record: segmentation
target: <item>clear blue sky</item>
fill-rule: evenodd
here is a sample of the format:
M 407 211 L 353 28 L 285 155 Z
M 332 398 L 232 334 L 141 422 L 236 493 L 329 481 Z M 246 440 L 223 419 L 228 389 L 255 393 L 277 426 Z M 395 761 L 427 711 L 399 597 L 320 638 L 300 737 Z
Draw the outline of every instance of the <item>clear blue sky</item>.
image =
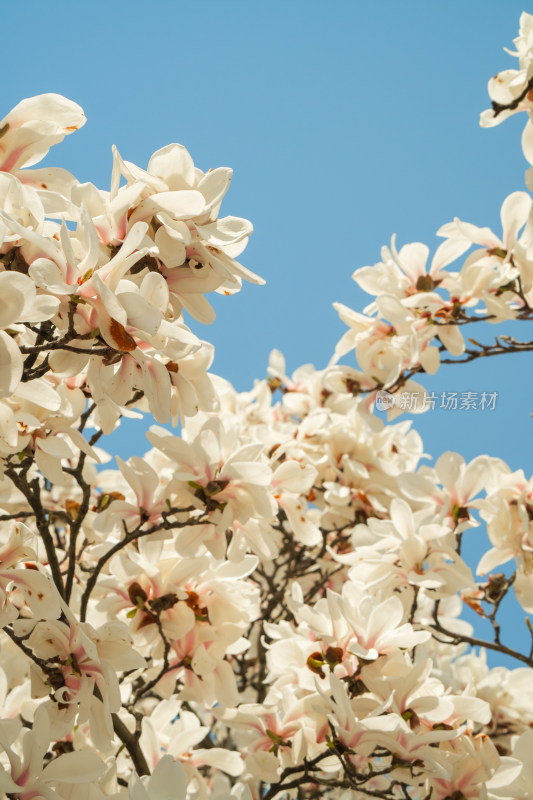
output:
M 79 177 L 108 189 L 113 142 L 124 157 L 144 167 L 152 152 L 173 140 L 186 145 L 199 167 L 232 166 L 236 174 L 221 211 L 251 219 L 256 229 L 241 261 L 267 280 L 265 288 L 246 284 L 239 296 L 216 299 L 217 319 L 213 326 L 195 332 L 216 344 L 215 370 L 243 390 L 264 373 L 270 349 L 277 347 L 285 353 L 290 369 L 308 361 L 323 368 L 344 328 L 330 305 L 336 300 L 361 310 L 367 299 L 350 279 L 353 269 L 379 261 L 381 247 L 396 232 L 400 245 L 413 240 L 436 246 L 435 230 L 455 216 L 499 231 L 499 209 L 506 194 L 524 188 L 520 135 L 525 119 L 513 120 L 491 131 L 478 128 L 479 112 L 488 106 L 486 87 L 489 76 L 515 63 L 503 50 L 517 34 L 523 3 L 515 0 L 409 0 L 322 2 L 312 0 L 171 2 L 35 2 L 3 8 L 4 108 L 6 112 L 23 97 L 50 91 L 62 93 L 84 106 L 89 123 L 51 152 L 46 163 L 67 167 Z M 424 383 L 433 391 L 498 391 L 498 403 L 495 412 L 430 412 L 414 421 L 424 438 L 426 452 L 436 457 L 446 449 L 457 450 L 469 458 L 486 451 L 531 474 L 533 466 L 531 362 L 526 354 L 443 370 Z M 131 455 L 131 430 L 116 442 L 122 456 Z M 490 326 L 485 339 L 501 331 Z M 531 331 L 518 330 L 517 336 L 531 337 Z M 145 449 L 141 436 L 136 451 Z

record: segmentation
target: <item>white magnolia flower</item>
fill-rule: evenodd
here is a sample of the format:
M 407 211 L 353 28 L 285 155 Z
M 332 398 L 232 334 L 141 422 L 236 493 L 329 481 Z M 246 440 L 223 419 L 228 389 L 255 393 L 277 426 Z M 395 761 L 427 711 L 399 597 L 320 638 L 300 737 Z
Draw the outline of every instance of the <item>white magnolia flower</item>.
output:
M 31 166 L 41 160 L 47 153 L 51 146 L 62 141 L 64 137 L 83 126 L 86 119 L 80 106 L 60 95 L 51 93 L 40 95 L 23 100 L 0 121 L 0 171 L 10 172 L 25 166 Z

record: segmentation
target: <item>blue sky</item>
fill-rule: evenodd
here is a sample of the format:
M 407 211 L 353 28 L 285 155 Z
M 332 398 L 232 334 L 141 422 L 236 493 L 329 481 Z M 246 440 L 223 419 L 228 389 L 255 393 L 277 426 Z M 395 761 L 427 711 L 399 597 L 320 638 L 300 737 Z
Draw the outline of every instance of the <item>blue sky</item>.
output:
M 63 94 L 83 105 L 89 123 L 51 152 L 46 163 L 68 168 L 81 179 L 108 188 L 113 143 L 124 157 L 144 167 L 153 151 L 174 140 L 187 146 L 199 167 L 233 166 L 234 180 L 221 211 L 251 219 L 256 229 L 241 261 L 268 281 L 265 287 L 245 285 L 240 296 L 214 299 L 218 318 L 212 327 L 192 329 L 216 345 L 215 370 L 243 390 L 264 374 L 270 349 L 277 347 L 285 353 L 290 370 L 307 361 L 323 368 L 344 328 L 330 304 L 337 300 L 361 311 L 368 300 L 349 277 L 356 268 L 378 262 L 381 248 L 396 232 L 399 244 L 419 240 L 436 247 L 435 230 L 455 217 L 499 230 L 499 209 L 506 194 L 524 188 L 520 132 L 525 121 L 517 118 L 491 131 L 478 128 L 479 112 L 489 105 L 485 86 L 490 76 L 515 64 L 502 48 L 511 46 L 524 5 L 514 0 L 382 1 L 377 2 L 297 0 L 185 3 L 169 0 L 46 4 L 34 1 L 4 8 L 3 62 L 10 75 L 2 88 L 5 113 L 23 97 L 50 91 Z M 514 470 L 522 466 L 529 477 L 533 466 L 530 365 L 526 354 L 444 369 L 423 383 L 432 391 L 499 392 L 495 411 L 433 411 L 414 421 L 433 457 L 450 448 L 470 458 L 484 451 L 504 458 Z M 116 439 L 117 451 L 131 456 L 131 428 Z M 484 330 L 486 342 L 501 329 Z M 531 339 L 531 331 L 518 330 L 516 336 Z M 140 434 L 135 452 L 145 448 Z

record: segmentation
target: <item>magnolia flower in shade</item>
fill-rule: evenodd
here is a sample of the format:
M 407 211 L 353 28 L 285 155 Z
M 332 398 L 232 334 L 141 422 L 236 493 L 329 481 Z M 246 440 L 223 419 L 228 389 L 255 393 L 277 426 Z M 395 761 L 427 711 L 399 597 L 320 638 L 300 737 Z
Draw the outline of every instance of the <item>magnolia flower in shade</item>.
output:
M 179 761 L 184 767 L 187 780 L 201 786 L 200 793 L 204 795 L 209 792 L 208 783 L 201 774 L 206 772 L 205 767 L 223 771 L 234 777 L 242 773 L 244 764 L 240 753 L 220 747 L 212 746 L 206 748 L 196 747 L 210 734 L 210 726 L 201 725 L 197 715 L 184 709 L 174 697 L 159 703 L 149 717 L 144 718 L 142 724 L 142 734 L 140 742 L 151 769 L 160 762 L 162 751 Z
M 322 536 L 319 529 L 309 518 L 307 511 L 307 503 L 303 498 L 307 496 L 318 473 L 317 469 L 310 465 L 286 459 L 274 471 L 271 484 L 274 491 L 274 497 L 280 507 L 285 513 L 296 539 L 304 544 L 311 546 L 318 544 L 321 540 Z
M 77 715 L 78 724 L 88 721 L 95 746 L 103 752 L 110 751 L 113 732 L 111 713 L 119 710 L 121 704 L 120 693 L 116 672 L 120 670 L 135 669 L 145 666 L 145 659 L 131 647 L 131 641 L 125 625 L 116 621 L 107 623 L 96 630 L 87 624 L 78 624 L 64 603 L 62 609 L 69 620 L 68 625 L 61 621 L 49 620 L 35 623 L 18 620 L 14 626 L 18 635 L 26 637 L 28 644 L 37 655 L 53 666 L 53 675 L 36 669 L 32 672 L 32 688 L 36 696 L 48 696 L 51 690 L 55 702 L 70 709 L 73 722 Z
M 369 692 L 360 699 L 359 709 L 366 702 L 370 708 L 375 701 L 376 706 L 387 703 L 387 708 L 410 722 L 412 730 L 417 730 L 421 724 L 427 729 L 431 729 L 434 725 L 443 723 L 456 728 L 467 720 L 488 724 L 491 719 L 491 710 L 489 704 L 482 699 L 464 694 L 460 695 L 447 694 L 445 685 L 431 674 L 433 670 L 433 662 L 429 659 L 412 663 L 408 655 L 396 653 L 389 656 L 386 662 L 381 665 L 375 663 L 361 668 L 360 679 Z
M 58 299 L 45 295 L 37 296 L 34 282 L 28 276 L 15 272 L 0 272 L 0 329 L 7 329 L 13 324 L 23 320 L 35 323 L 50 319 L 56 313 L 59 303 Z
M 396 498 L 391 503 L 390 520 L 370 518 L 365 526 L 356 526 L 353 533 L 353 541 L 357 544 L 359 537 L 368 542 L 371 537 L 375 540 L 366 546 L 356 547 L 353 553 L 335 556 L 340 562 L 353 564 L 350 574 L 355 580 L 364 570 L 367 581 L 374 587 L 403 587 L 407 584 L 416 587 L 430 589 L 436 598 L 454 594 L 465 587 L 475 585 L 471 571 L 457 553 L 455 548 L 446 543 L 449 539 L 449 530 L 445 525 L 433 522 L 435 510 L 422 509 L 414 513 L 406 501 Z
M 90 784 L 99 779 L 105 771 L 105 765 L 96 753 L 85 750 L 65 753 L 52 760 L 45 766 L 44 757 L 49 748 L 50 740 L 50 725 L 46 709 L 42 706 L 36 710 L 32 729 L 26 732 L 22 739 L 22 757 L 14 749 L 15 740 L 19 738 L 22 725 L 18 720 L 1 720 L 0 725 L 0 746 L 4 751 L 9 763 L 9 771 L 0 766 L 0 788 L 10 796 L 15 797 L 19 800 L 62 800 L 64 793 L 76 785 Z
M 533 744 L 533 731 L 529 730 L 519 736 L 512 745 L 512 757 L 505 757 L 501 759 L 500 767 L 487 783 L 490 797 L 518 800 L 530 800 L 533 796 L 533 765 L 531 759 L 531 755 Z
M 93 529 L 101 535 L 115 528 L 120 531 L 123 525 L 128 531 L 142 524 L 150 526 L 160 520 L 162 512 L 169 508 L 161 497 L 164 493 L 164 488 L 161 484 L 159 477 L 152 467 L 142 459 L 136 456 L 132 456 L 127 463 L 117 456 L 117 463 L 128 488 L 128 493 L 134 501 L 118 498 L 97 516 Z
M 407 767 L 415 763 L 429 773 L 446 774 L 445 757 L 439 752 L 445 740 L 456 739 L 458 732 L 451 730 L 437 730 L 413 731 L 404 718 L 394 713 L 382 713 L 384 709 L 383 703 L 362 719 L 357 714 L 357 698 L 353 699 L 349 697 L 346 684 L 333 675 L 330 679 L 332 696 L 328 697 L 320 688 L 320 692 L 331 709 L 330 719 L 339 741 L 354 754 L 369 757 L 378 746 L 395 755 L 388 764 L 390 770 L 394 769 L 394 760 Z M 415 776 L 409 769 L 407 781 L 411 781 Z
M 36 537 L 28 527 L 21 522 L 12 522 L 7 524 L 0 536 L 8 541 L 0 541 L 0 623 L 2 627 L 18 618 L 19 614 L 27 616 L 30 611 L 35 619 L 54 620 L 61 616 L 60 599 L 56 587 L 44 572 L 44 567 L 38 565 L 38 558 L 34 548 L 37 543 Z
M 481 797 L 486 797 L 485 783 L 494 776 L 501 763 L 497 749 L 488 736 L 483 734 L 472 736 L 465 734 L 460 739 L 442 744 L 440 750 L 446 759 L 447 775 L 431 778 L 429 782 L 436 800 L 444 800 L 458 793 L 467 800 L 477 800 Z
M 478 564 L 477 573 L 483 575 L 514 557 L 517 565 L 517 574 L 514 587 L 516 598 L 527 612 L 533 612 L 533 480 L 527 481 L 522 470 L 512 473 L 502 461 L 499 469 L 495 469 L 487 490 L 487 497 L 477 501 L 481 517 L 487 522 L 487 531 L 493 547 L 484 554 Z
M 316 635 L 324 638 L 333 645 L 344 645 L 349 653 L 366 660 L 373 660 L 382 654 L 412 647 L 429 639 L 431 635 L 425 631 L 416 631 L 410 623 L 404 623 L 405 611 L 401 600 L 396 594 L 380 601 L 369 594 L 363 594 L 355 584 L 349 581 L 343 585 L 342 596 L 329 590 L 326 598 L 319 600 L 313 609 L 303 604 L 299 606 L 296 613 L 298 618 L 307 622 Z
M 187 781 L 185 772 L 180 762 L 175 760 L 169 755 L 164 755 L 158 762 L 151 775 L 140 777 L 133 771 L 128 783 L 128 794 L 129 800 L 185 800 L 187 791 Z
M 241 444 L 235 437 L 231 427 L 226 428 L 220 419 L 212 417 L 204 421 L 195 437 L 189 442 L 154 426 L 147 435 L 150 442 L 174 464 L 174 479 L 169 487 L 169 500 L 174 491 L 185 506 L 194 506 L 207 517 L 203 531 L 197 526 L 192 526 L 181 533 L 178 544 L 184 553 L 197 546 L 201 537 L 216 557 L 221 557 L 225 544 L 219 535 L 236 521 L 243 524 L 253 517 L 271 519 L 275 513 L 275 505 L 269 490 L 271 471 L 263 457 L 263 446 L 259 443 Z
M 246 765 L 250 772 L 264 781 L 273 782 L 278 778 L 281 768 L 298 762 L 307 754 L 302 728 L 306 721 L 302 704 L 297 704 L 285 713 L 275 707 L 264 704 L 241 704 L 238 709 L 229 709 L 224 712 L 223 719 L 229 726 L 240 734 L 239 738 L 245 743 Z

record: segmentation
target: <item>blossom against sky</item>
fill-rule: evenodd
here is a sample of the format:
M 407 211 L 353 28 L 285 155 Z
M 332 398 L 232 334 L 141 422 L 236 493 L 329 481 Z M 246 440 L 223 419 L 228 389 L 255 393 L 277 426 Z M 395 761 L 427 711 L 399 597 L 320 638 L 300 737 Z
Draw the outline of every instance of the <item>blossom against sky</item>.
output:
M 432 255 L 439 242 L 434 233 L 455 217 L 498 231 L 500 206 L 507 193 L 523 189 L 525 164 L 520 147 L 521 120 L 490 130 L 479 129 L 479 113 L 488 106 L 487 79 L 497 71 L 514 65 L 502 48 L 513 44 L 522 2 L 395 3 L 336 2 L 327 9 L 319 2 L 252 4 L 243 1 L 199 6 L 163 0 L 152 11 L 139 1 L 110 4 L 97 0 L 89 7 L 58 1 L 51 9 L 35 2 L 22 11 L 13 6 L 6 10 L 8 30 L 25 32 L 5 38 L 3 59 L 14 68 L 3 93 L 5 113 L 23 97 L 53 90 L 81 104 L 89 120 L 85 127 L 56 148 L 45 163 L 59 164 L 104 188 L 109 187 L 113 143 L 125 159 L 146 166 L 152 153 L 172 140 L 186 146 L 201 170 L 230 164 L 235 171 L 228 202 L 232 213 L 251 219 L 255 227 L 242 263 L 266 279 L 266 286 L 246 285 L 243 292 L 231 298 L 213 297 L 218 319 L 209 327 L 196 324 L 195 332 L 216 344 L 214 370 L 243 390 L 264 374 L 271 348 L 284 352 L 290 370 L 310 360 L 319 368 L 326 365 L 344 328 L 331 305 L 336 301 L 361 310 L 369 300 L 350 278 L 355 269 L 375 264 L 395 232 L 399 246 L 416 241 L 428 243 Z M 423 383 L 438 396 L 437 409 L 414 419 L 428 452 L 435 457 L 452 448 L 471 458 L 483 451 L 505 458 L 512 467 L 531 471 L 530 425 L 526 354 L 443 370 Z M 438 410 L 443 392 L 497 393 L 496 409 Z M 131 455 L 129 434 L 119 444 L 125 457 Z M 482 334 L 490 342 L 495 332 L 491 327 Z

